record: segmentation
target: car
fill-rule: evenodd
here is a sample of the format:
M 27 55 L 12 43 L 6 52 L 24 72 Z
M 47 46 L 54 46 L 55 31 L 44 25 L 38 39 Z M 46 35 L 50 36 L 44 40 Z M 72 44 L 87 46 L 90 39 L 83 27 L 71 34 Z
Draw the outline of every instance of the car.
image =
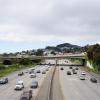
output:
M 28 70 L 26 70 L 25 73 L 28 73 Z
M 35 69 L 36 68 L 32 68 L 31 71 L 34 71 Z
M 79 70 L 79 68 L 77 67 L 74 69 Z
M 77 72 L 75 71 L 73 71 L 73 74 L 77 74 Z
M 4 77 L 6 78 L 1 78 L 0 80 L 0 84 L 4 84 L 8 83 L 8 78 Z
M 30 78 L 36 78 L 36 74 L 35 73 L 31 73 L 33 74 L 30 74 Z
M 46 72 L 47 71 L 50 69 L 46 68 Z
M 72 69 L 73 74 L 77 74 L 76 70 L 74 69 Z
M 71 75 L 71 72 L 69 71 L 67 71 L 67 75 Z
M 72 69 L 72 66 L 70 66 L 69 69 Z
M 84 71 L 82 71 L 81 75 L 86 75 L 86 72 Z
M 17 90 L 22 90 L 24 87 L 23 81 L 18 81 L 17 84 L 16 84 L 14 89 Z
M 63 66 L 62 68 L 61 66 L 60 70 L 64 70 Z
M 37 88 L 38 86 L 38 81 L 33 80 L 30 86 L 30 88 Z
M 32 96 L 32 90 L 24 90 L 20 97 L 20 100 L 31 100 Z
M 29 73 L 30 74 L 34 73 L 34 70 L 30 70 Z
M 18 75 L 19 76 L 21 76 L 25 74 L 23 72 L 19 72 Z
M 84 75 L 80 75 L 79 79 L 80 77 L 80 80 L 85 80 L 85 76 Z
M 95 77 L 91 77 L 90 80 L 91 82 L 96 83 L 97 83 L 97 79 Z
M 37 69 L 36 73 L 40 73 L 42 71 L 38 70 Z
M 45 69 L 43 72 L 42 70 L 42 74 L 46 74 L 46 73 Z

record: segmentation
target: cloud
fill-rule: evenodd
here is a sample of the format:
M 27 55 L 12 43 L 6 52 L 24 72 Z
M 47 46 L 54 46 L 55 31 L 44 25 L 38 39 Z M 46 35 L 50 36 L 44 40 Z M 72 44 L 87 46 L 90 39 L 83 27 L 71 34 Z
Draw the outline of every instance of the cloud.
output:
M 100 9 L 100 0 L 75 0 L 27 0 L 29 1 L 25 0 L 0 0 L 0 41 L 7 41 L 18 42 L 37 43 L 37 41 L 39 42 L 48 43 L 51 41 L 60 43 L 59 42 L 59 41 L 64 42 L 79 43 L 79 41 L 81 45 L 81 41 L 85 41 L 87 43 L 86 44 L 90 41 L 96 42 L 100 42 Z

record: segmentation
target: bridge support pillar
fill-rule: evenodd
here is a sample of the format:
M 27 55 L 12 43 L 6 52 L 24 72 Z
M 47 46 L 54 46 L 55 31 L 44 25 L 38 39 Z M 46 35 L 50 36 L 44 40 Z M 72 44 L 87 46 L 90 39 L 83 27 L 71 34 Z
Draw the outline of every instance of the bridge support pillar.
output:
M 82 59 L 82 66 L 86 66 L 86 60 L 84 59 Z
M 57 66 L 58 61 L 59 60 L 55 59 L 55 66 Z

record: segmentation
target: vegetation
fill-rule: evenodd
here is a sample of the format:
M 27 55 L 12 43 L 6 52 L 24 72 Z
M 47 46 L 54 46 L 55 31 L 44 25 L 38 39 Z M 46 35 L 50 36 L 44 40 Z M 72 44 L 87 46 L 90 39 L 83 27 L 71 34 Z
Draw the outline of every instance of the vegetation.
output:
M 20 69 L 27 68 L 35 65 L 27 65 L 27 66 L 16 64 L 12 64 L 14 65 L 8 65 L 6 68 L 6 65 L 2 65 L 4 67 L 2 68 L 4 69 L 0 69 L 0 77 L 2 77 L 11 73 L 15 71 L 22 70 Z M 1 66 L 0 67 L 1 68 Z
M 41 49 L 37 49 L 36 54 L 36 56 L 42 56 L 43 54 L 43 50 Z
M 71 59 L 71 61 L 72 63 L 81 65 L 82 64 L 82 60 L 76 59 Z
M 15 71 L 17 71 L 25 68 L 32 67 L 41 62 L 41 60 L 32 60 L 32 61 L 28 59 L 22 59 L 19 63 L 15 64 L 17 63 L 10 65 L 12 64 L 7 63 L 10 61 L 5 61 L 5 63 L 1 64 L 0 65 L 0 77 L 2 77 L 11 73 Z M 5 65 L 4 66 L 4 64 L 5 64 Z M 7 66 L 7 64 L 8 64 L 8 65 Z
M 95 71 L 100 72 L 100 45 L 98 44 L 92 46 L 88 49 L 87 53 L 87 57 L 90 62 L 93 66 Z

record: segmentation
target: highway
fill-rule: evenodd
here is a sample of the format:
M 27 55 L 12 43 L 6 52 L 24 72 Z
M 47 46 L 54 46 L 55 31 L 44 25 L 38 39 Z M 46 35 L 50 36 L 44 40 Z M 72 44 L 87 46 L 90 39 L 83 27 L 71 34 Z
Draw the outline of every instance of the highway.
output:
M 42 71 L 48 67 L 50 67 L 46 74 L 39 73 L 35 74 L 38 76 L 33 80 L 37 80 L 39 83 L 39 87 L 37 89 L 33 89 L 33 98 L 30 100 L 100 100 L 100 80 L 98 79 L 97 78 L 98 82 L 96 83 L 92 83 L 90 80 L 91 76 L 92 77 L 90 73 L 86 72 L 86 80 L 80 80 L 79 77 L 82 72 L 81 66 L 79 66 L 79 70 L 75 70 L 77 71 L 77 74 L 67 75 L 67 71 L 71 71 L 72 73 L 72 69 L 69 69 L 70 66 L 53 66 L 43 65 L 39 65 L 35 67 L 35 71 L 36 70 L 40 69 Z M 17 71 L 8 76 L 9 80 L 9 83 L 4 85 L 0 85 L 0 98 L 3 98 L 1 100 L 20 100 L 20 96 L 22 92 L 23 91 L 15 91 L 14 88 L 18 80 L 23 80 L 24 82 L 25 88 L 30 88 L 30 85 L 33 79 L 31 78 L 30 78 L 28 73 L 24 73 L 26 74 L 22 76 L 18 76 L 18 71 Z M 59 60 L 58 64 L 59 63 L 60 64 L 64 63 L 64 64 L 68 63 L 71 64 L 73 63 L 68 60 L 64 60 Z M 46 63 L 50 63 L 55 64 L 55 61 L 53 60 L 47 60 Z M 29 69 L 26 69 L 21 71 L 25 72 L 27 70 L 31 70 Z M 61 67 L 65 68 L 63 69 L 65 70 L 61 70 Z M 77 66 L 73 66 L 74 69 Z M 100 77 L 99 75 L 98 77 Z
M 98 83 L 93 83 L 90 81 L 91 75 L 88 73 L 86 73 L 86 80 L 80 80 L 79 77 L 82 71 L 80 68 L 77 72 L 77 74 L 73 75 L 73 74 L 69 76 L 66 74 L 66 71 L 70 70 L 71 71 L 71 69 L 69 69 L 69 66 L 65 67 L 63 67 L 64 69 L 62 72 L 60 69 L 59 75 L 60 73 L 60 78 L 61 88 L 64 96 L 64 100 L 100 100 L 100 84 L 99 80 Z
M 16 84 L 17 81 L 19 80 L 23 80 L 25 88 L 30 88 L 30 83 L 31 85 L 32 80 L 37 80 L 39 84 L 39 87 L 37 89 L 33 89 L 33 97 L 34 99 L 37 94 L 42 84 L 42 83 L 46 76 L 46 74 L 37 73 L 36 75 L 38 76 L 35 78 L 30 78 L 28 73 L 26 73 L 22 76 L 18 76 L 18 72 L 16 72 L 8 76 L 9 79 L 9 83 L 8 84 L 0 85 L 0 98 L 3 98 L 1 99 L 0 100 L 20 100 L 20 96 L 22 92 L 23 91 L 15 91 L 14 88 Z M 41 71 L 47 68 L 44 66 L 36 66 L 35 69 L 37 69 L 35 70 L 40 69 Z M 27 69 L 26 70 L 22 70 L 22 71 L 26 71 Z M 47 73 L 48 75 L 48 72 Z

